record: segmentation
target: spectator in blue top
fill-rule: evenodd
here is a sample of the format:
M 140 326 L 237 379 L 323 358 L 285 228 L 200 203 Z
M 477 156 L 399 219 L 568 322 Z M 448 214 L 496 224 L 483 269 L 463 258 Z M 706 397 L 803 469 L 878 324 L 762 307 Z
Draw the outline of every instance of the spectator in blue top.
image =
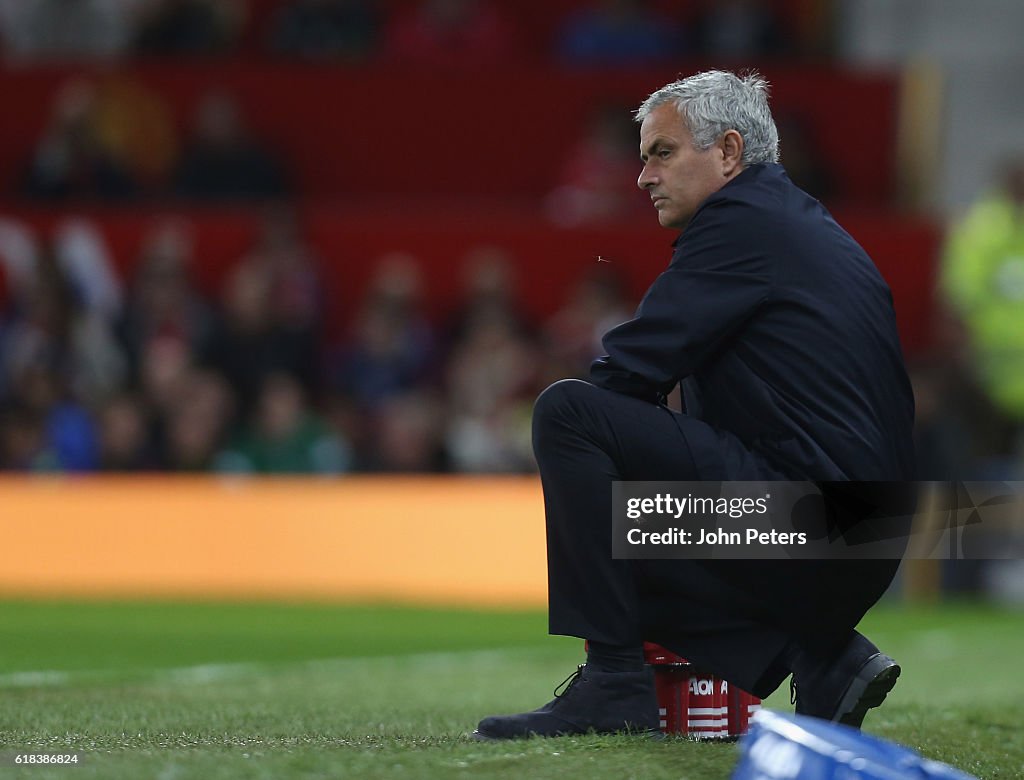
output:
M 562 59 L 572 64 L 587 65 L 616 65 L 639 64 L 661 61 L 680 54 L 680 41 L 675 25 L 668 19 L 650 10 L 644 0 L 598 0 L 600 1 L 570 16 L 563 28 L 557 42 L 557 52 Z

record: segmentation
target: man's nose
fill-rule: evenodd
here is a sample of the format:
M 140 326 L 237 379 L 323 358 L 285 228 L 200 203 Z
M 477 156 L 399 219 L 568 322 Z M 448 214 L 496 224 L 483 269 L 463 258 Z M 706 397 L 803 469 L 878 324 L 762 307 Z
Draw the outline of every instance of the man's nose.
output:
M 652 186 L 656 183 L 656 178 L 653 174 L 649 172 L 647 164 L 645 165 L 642 170 L 637 180 L 637 185 L 640 189 L 645 190 Z

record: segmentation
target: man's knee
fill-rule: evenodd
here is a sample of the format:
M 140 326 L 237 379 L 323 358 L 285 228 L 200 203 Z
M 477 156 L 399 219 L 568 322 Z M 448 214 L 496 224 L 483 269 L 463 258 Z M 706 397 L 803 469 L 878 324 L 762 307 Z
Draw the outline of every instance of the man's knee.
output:
M 534 411 L 535 416 L 539 415 L 545 416 L 564 412 L 580 395 L 593 390 L 594 386 L 587 382 L 577 379 L 562 379 L 548 386 L 538 397 L 535 402 Z
M 533 435 L 535 444 L 547 433 L 574 415 L 581 395 L 595 390 L 593 385 L 578 379 L 563 379 L 549 386 L 538 396 L 533 409 Z

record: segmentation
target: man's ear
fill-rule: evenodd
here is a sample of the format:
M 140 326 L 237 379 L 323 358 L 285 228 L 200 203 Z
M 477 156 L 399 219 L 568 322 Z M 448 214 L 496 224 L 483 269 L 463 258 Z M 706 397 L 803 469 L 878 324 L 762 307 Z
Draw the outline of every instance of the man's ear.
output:
M 734 129 L 730 129 L 725 132 L 720 140 L 723 157 L 723 174 L 726 178 L 730 178 L 743 170 L 742 159 L 744 148 L 744 141 L 739 132 Z

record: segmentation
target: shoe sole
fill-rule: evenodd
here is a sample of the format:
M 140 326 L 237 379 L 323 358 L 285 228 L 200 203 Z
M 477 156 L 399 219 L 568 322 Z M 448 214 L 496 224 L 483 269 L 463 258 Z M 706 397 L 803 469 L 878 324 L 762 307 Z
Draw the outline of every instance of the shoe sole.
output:
M 842 697 L 832 721 L 859 729 L 868 710 L 880 706 L 894 686 L 901 672 L 900 666 L 891 658 L 879 652 L 866 661 Z
M 507 737 L 497 737 L 486 734 L 475 729 L 469 736 L 472 740 L 483 742 L 502 742 L 520 739 L 543 738 L 547 738 L 563 736 L 577 736 L 581 735 L 568 732 L 562 734 L 544 735 L 540 735 L 533 732 L 527 735 L 518 735 Z M 656 741 L 664 740 L 667 736 L 659 729 L 650 729 L 652 730 L 612 732 L 619 734 L 628 734 Z

